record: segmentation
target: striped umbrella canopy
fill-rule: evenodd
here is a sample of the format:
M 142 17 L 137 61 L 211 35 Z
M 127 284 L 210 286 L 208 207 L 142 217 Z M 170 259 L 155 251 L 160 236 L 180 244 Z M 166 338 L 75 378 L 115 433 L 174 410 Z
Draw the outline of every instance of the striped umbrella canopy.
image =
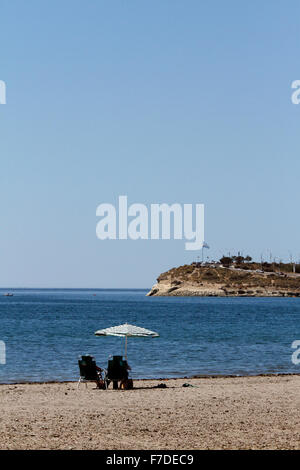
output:
M 159 337 L 158 333 L 147 329 L 126 323 L 125 324 L 119 325 L 96 331 L 95 334 L 97 336 L 112 336 L 125 337 L 125 357 L 127 361 L 127 337 L 134 337 L 136 338 L 141 337 L 148 337 L 152 338 Z

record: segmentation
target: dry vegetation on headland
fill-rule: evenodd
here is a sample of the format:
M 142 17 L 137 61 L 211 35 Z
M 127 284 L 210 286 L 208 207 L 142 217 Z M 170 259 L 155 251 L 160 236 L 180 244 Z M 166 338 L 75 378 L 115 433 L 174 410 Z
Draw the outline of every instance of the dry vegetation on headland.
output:
M 157 282 L 147 295 L 150 296 L 224 296 L 279 297 L 300 297 L 300 265 L 291 263 L 286 264 L 282 263 L 260 263 L 252 262 L 250 257 L 245 258 L 241 257 L 223 257 L 218 263 L 194 263 L 171 269 L 158 277 Z

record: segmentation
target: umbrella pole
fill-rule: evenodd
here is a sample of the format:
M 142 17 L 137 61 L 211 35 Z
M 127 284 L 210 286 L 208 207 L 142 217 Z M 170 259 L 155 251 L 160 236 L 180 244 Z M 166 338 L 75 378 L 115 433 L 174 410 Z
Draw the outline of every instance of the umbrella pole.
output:
M 127 335 L 125 335 L 125 359 L 127 362 Z

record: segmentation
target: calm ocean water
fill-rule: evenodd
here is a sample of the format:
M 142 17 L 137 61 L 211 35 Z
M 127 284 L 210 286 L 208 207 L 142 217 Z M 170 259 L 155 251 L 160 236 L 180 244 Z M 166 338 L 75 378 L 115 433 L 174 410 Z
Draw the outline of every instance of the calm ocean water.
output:
M 133 370 L 133 377 L 156 378 L 194 375 L 199 374 L 230 374 L 241 375 L 265 373 L 300 373 L 300 367 L 291 363 L 291 343 L 300 338 L 300 299 L 294 298 L 277 299 L 259 298 L 166 298 L 145 297 L 145 290 L 12 290 L 14 297 L 5 297 L 3 288 L 0 292 L 0 339 L 6 343 L 6 365 L 0 365 L 0 383 L 8 383 L 20 381 L 78 380 L 78 355 L 89 352 L 95 356 L 99 365 L 106 366 L 109 354 L 122 354 L 124 350 L 124 339 L 113 337 L 102 338 L 94 336 L 95 330 L 128 322 L 159 332 L 161 336 L 155 339 L 141 339 L 129 338 L 128 343 L 128 361 Z

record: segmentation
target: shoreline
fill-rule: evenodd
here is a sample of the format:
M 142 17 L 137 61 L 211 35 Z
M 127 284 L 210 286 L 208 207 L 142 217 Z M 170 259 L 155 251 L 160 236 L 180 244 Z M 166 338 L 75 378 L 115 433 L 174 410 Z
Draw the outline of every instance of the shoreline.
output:
M 191 380 L 196 379 L 201 379 L 236 378 L 270 377 L 300 376 L 300 370 L 298 373 L 294 372 L 280 373 L 272 373 L 250 374 L 236 375 L 238 374 L 200 374 L 189 376 L 167 377 L 140 378 L 132 378 L 133 382 L 161 381 Z M 45 381 L 36 381 L 4 382 L 0 382 L 0 386 L 19 385 L 31 385 L 38 384 L 36 385 L 57 384 L 77 384 L 78 380 L 49 380 Z

